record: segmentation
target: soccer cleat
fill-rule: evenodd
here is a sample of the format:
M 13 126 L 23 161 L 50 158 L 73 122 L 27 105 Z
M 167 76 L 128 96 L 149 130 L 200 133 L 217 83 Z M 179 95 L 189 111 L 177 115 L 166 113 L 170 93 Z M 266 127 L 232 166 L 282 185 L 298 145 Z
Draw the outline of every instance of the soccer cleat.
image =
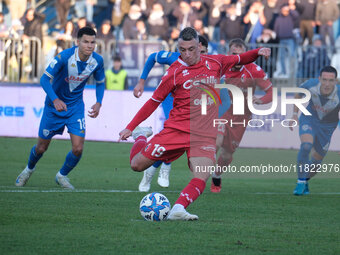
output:
M 304 195 L 306 195 L 310 194 L 309 189 L 308 181 L 305 186 Z
M 156 168 L 152 166 L 149 167 L 149 168 L 144 171 L 144 174 L 142 179 L 139 185 L 139 191 L 142 192 L 148 192 L 150 189 L 151 182 L 154 174 L 155 174 Z
M 150 127 L 138 127 L 140 126 L 137 127 L 133 130 L 132 135 L 133 139 L 135 140 L 140 136 L 145 136 L 146 138 L 150 137 L 153 133 L 152 128 Z
M 56 175 L 56 176 L 55 180 L 57 184 L 64 188 L 69 189 L 73 189 L 71 190 L 75 189 L 73 185 L 69 182 L 69 178 L 65 176 L 62 175 L 58 172 Z
M 29 166 L 26 166 L 26 167 L 17 178 L 15 184 L 15 185 L 19 187 L 23 187 L 27 182 L 34 171 L 34 169 L 32 169 L 32 170 L 27 167 Z
M 169 175 L 171 168 L 171 164 L 165 165 L 167 164 L 162 163 L 162 165 L 160 169 L 158 179 L 157 181 L 159 185 L 160 186 L 165 188 L 169 187 Z
M 212 180 L 210 190 L 212 193 L 220 193 L 221 191 L 221 184 L 220 186 L 216 186 L 213 182 Z
M 293 192 L 293 194 L 298 196 L 306 194 L 309 194 L 308 184 L 305 182 L 297 182 L 296 186 Z M 306 191 L 306 187 L 307 185 L 307 189 Z
M 175 211 L 171 210 L 169 215 L 167 219 L 170 220 L 175 220 L 192 221 L 197 220 L 200 218 L 196 215 L 194 215 L 189 213 L 184 209 L 182 210 L 177 210 Z

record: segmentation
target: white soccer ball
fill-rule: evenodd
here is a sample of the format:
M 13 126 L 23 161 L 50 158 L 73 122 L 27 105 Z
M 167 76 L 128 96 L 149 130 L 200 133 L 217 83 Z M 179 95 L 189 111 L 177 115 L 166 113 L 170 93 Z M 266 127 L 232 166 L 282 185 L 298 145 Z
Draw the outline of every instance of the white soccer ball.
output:
M 142 216 L 145 220 L 152 221 L 161 221 L 166 220 L 169 213 L 170 209 L 171 208 L 170 203 L 166 196 L 160 193 L 154 192 L 155 193 L 146 194 L 148 195 L 144 196 L 140 203 L 140 212 Z

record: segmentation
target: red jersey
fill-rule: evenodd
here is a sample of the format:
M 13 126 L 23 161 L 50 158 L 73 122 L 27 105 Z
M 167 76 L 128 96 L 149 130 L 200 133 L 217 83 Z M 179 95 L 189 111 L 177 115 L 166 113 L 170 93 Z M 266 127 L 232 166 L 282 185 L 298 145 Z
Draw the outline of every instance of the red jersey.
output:
M 228 69 L 225 74 L 225 83 L 234 85 L 240 88 L 244 94 L 245 104 L 245 115 L 251 114 L 251 113 L 248 107 L 247 100 L 247 88 L 252 87 L 254 93 L 256 86 L 261 87 L 262 90 L 267 91 L 272 85 L 272 84 L 268 77 L 261 67 L 254 63 L 249 63 L 251 64 L 244 65 L 238 70 L 231 68 Z M 232 104 L 228 112 L 232 115 Z
M 211 55 L 201 55 L 200 61 L 193 66 L 189 66 L 180 58 L 172 64 L 163 77 L 158 87 L 153 94 L 152 99 L 158 102 L 163 101 L 170 92 L 174 98 L 173 108 L 170 113 L 169 119 L 164 123 L 164 127 L 167 127 L 198 135 L 212 137 L 216 137 L 216 130 L 213 126 L 213 119 L 217 118 L 218 114 L 218 97 L 214 92 L 214 85 L 219 82 L 220 77 L 230 68 L 239 62 L 239 56 Z M 207 114 L 202 116 L 201 109 L 201 97 L 204 92 L 203 88 L 210 91 L 214 99 L 207 95 Z

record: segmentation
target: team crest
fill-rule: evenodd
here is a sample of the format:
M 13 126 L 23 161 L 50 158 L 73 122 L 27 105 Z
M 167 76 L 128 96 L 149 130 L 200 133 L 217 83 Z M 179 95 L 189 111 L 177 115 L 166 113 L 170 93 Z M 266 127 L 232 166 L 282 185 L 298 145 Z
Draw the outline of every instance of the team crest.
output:
M 244 83 L 245 79 L 245 74 L 242 74 L 241 78 L 241 82 Z
M 50 133 L 50 131 L 46 129 L 43 129 L 43 134 L 45 137 L 49 137 L 48 136 Z
M 310 129 L 312 128 L 308 125 L 306 124 L 302 126 L 302 130 L 305 131 L 309 130 Z
M 208 61 L 205 62 L 207 63 L 205 63 L 207 68 L 210 70 L 210 67 Z

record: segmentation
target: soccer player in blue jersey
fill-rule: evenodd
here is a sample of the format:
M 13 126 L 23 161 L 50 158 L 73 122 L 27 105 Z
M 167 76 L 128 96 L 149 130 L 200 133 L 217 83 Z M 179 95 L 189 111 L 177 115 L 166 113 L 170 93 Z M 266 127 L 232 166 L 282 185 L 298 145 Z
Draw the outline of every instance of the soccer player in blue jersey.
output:
M 327 152 L 329 147 L 331 138 L 333 133 L 337 127 L 339 120 L 338 116 L 340 108 L 340 85 L 337 85 L 337 72 L 335 68 L 331 66 L 325 66 L 320 72 L 319 79 L 311 79 L 303 83 L 300 87 L 309 90 L 311 94 L 311 99 L 306 109 L 312 114 L 308 116 L 303 114 L 302 113 L 298 119 L 298 108 L 294 105 L 293 119 L 299 123 L 299 132 L 301 143 L 297 158 L 298 176 L 296 187 L 293 193 L 295 195 L 305 195 L 309 194 L 308 180 L 313 177 L 321 166 L 321 163 Z M 300 95 L 296 95 L 295 98 L 300 98 Z
M 74 189 L 67 176 L 72 169 L 76 166 L 81 157 L 83 149 L 85 136 L 85 118 L 83 97 L 83 93 L 86 82 L 93 73 L 96 83 L 96 102 L 88 112 L 88 116 L 95 119 L 99 114 L 104 93 L 105 85 L 105 77 L 103 59 L 101 56 L 94 52 L 96 33 L 92 28 L 88 27 L 81 28 L 77 35 L 77 46 L 64 50 L 54 58 L 46 69 L 41 78 L 40 83 L 47 95 L 45 101 L 45 106 L 39 129 L 39 136 L 37 144 L 32 147 L 26 168 L 22 172 L 17 178 L 15 184 L 17 186 L 24 186 L 34 171 L 36 164 L 43 155 L 43 153 L 47 150 L 53 136 L 57 134 L 62 134 L 66 125 L 70 136 L 72 145 L 72 149 L 67 155 L 64 164 L 56 175 L 55 181 L 63 188 Z
M 134 89 L 134 96 L 138 98 L 141 96 L 144 90 L 144 84 L 151 70 L 156 62 L 163 65 L 170 65 L 177 60 L 180 55 L 180 52 L 170 52 L 162 50 L 162 51 L 157 52 L 150 54 L 144 66 L 142 74 L 138 83 Z M 157 182 L 162 187 L 169 187 L 169 175 L 171 168 L 171 163 L 166 163 L 161 161 L 157 161 L 145 171 L 142 179 L 139 185 L 139 192 L 146 192 L 150 190 L 150 185 L 153 177 L 157 168 L 161 165 Z M 173 97 L 169 94 L 166 98 L 162 103 L 162 107 L 164 112 L 165 118 L 168 119 L 171 110 L 173 105 Z M 208 43 L 207 39 L 200 35 L 199 40 L 201 48 L 201 54 L 208 54 Z

